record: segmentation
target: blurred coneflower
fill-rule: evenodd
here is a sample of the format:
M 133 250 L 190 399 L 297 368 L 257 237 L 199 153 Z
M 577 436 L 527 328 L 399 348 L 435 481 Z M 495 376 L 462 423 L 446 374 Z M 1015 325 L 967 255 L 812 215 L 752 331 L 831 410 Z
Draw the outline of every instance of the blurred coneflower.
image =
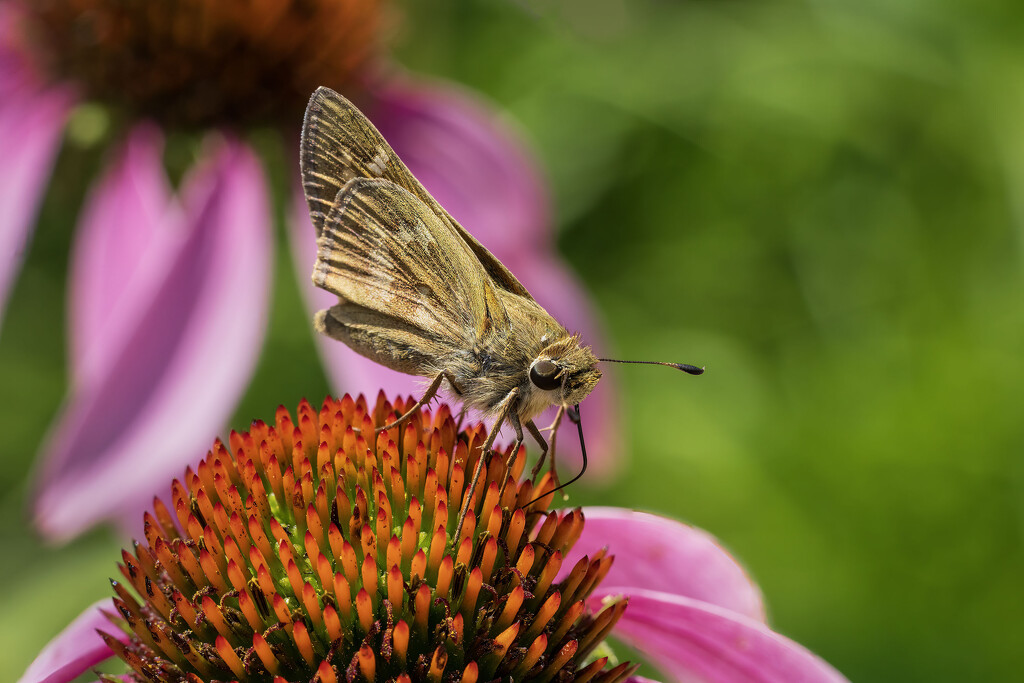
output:
M 174 475 L 228 418 L 251 375 L 266 331 L 273 250 L 270 192 L 260 160 L 245 139 L 255 129 L 278 131 L 292 154 L 308 97 L 321 84 L 339 90 L 363 106 L 400 155 L 444 206 L 515 271 L 552 313 L 599 344 L 582 292 L 551 250 L 545 195 L 533 164 L 519 142 L 481 103 L 449 86 L 411 84 L 385 59 L 384 44 L 390 22 L 382 3 L 339 0 L 150 0 L 0 0 L 0 314 L 17 272 L 68 118 L 105 120 L 112 142 L 111 159 L 80 212 L 68 281 L 70 393 L 42 452 L 35 515 L 36 525 L 51 539 L 67 539 L 103 518 L 117 520 L 141 508 L 157 483 Z M 384 370 L 336 343 L 319 340 L 330 377 L 339 389 L 357 391 L 382 386 L 410 392 L 414 379 Z M 315 237 L 300 194 L 296 161 L 292 187 L 277 192 L 292 199 L 288 214 L 297 268 L 312 311 L 324 307 L 308 280 Z M 174 191 L 163 163 L 164 139 L 168 131 L 204 139 L 196 163 Z M 604 453 L 614 452 L 616 429 L 608 378 L 592 402 L 603 419 L 593 420 L 598 470 Z M 146 467 L 127 466 L 142 457 Z
M 23 677 L 21 683 L 61 683 L 116 655 L 129 672 L 109 681 L 375 681 L 471 683 L 496 680 L 618 682 L 634 674 L 637 666 L 616 660 L 605 640 L 610 634 L 629 643 L 673 680 L 838 682 L 846 680 L 822 660 L 766 627 L 760 593 L 733 559 L 703 532 L 656 516 L 611 509 L 546 511 L 553 485 L 548 474 L 536 482 L 520 479 L 526 464 L 526 449 L 486 456 L 480 485 L 470 493 L 466 487 L 487 433 L 480 424 L 459 431 L 448 407 L 417 412 L 407 424 L 376 435 L 373 430 L 403 412 L 413 400 L 388 402 L 382 394 L 371 409 L 363 398 L 326 399 L 319 411 L 303 401 L 295 418 L 279 407 L 273 425 L 255 421 L 250 430 L 216 442 L 204 460 L 172 484 L 169 505 L 157 499 L 145 518 L 144 539 L 122 554 L 121 579 L 113 582 L 115 598 L 93 606 L 44 650 Z

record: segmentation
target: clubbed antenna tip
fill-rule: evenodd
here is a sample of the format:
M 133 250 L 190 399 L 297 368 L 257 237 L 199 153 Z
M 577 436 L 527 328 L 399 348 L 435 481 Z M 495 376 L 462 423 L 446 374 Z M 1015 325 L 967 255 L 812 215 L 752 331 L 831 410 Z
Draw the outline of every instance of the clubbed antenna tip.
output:
M 648 364 L 672 367 L 692 375 L 700 375 L 704 373 L 705 369 L 691 364 L 651 361 L 623 360 L 603 358 L 597 359 L 602 362 L 609 362 L 629 364 Z

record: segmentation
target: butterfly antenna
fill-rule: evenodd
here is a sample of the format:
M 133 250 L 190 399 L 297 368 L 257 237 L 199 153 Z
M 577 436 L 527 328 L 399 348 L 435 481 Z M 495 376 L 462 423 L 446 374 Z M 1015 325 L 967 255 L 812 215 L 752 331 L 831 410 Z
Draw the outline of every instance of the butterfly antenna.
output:
M 587 469 L 588 461 L 578 404 L 573 407 L 576 416 L 570 418 L 577 426 L 579 435 L 583 464 L 579 473 L 569 481 L 561 484 L 552 490 L 541 495 L 533 499 L 521 507 L 524 509 L 528 507 L 533 503 L 570 485 L 581 478 Z
M 672 367 L 692 375 L 700 375 L 704 373 L 705 369 L 691 364 L 651 361 L 623 360 L 603 358 L 597 359 L 602 362 L 608 362 L 628 364 L 648 364 Z

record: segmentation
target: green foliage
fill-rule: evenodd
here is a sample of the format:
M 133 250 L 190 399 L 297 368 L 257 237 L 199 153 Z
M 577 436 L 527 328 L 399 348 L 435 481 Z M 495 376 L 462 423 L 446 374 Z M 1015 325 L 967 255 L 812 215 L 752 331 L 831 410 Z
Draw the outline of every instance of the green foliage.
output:
M 608 323 L 619 357 L 682 360 L 708 365 L 708 374 L 696 380 L 645 368 L 620 368 L 631 445 L 624 483 L 574 493 L 575 501 L 648 508 L 691 521 L 717 534 L 761 582 L 775 627 L 824 656 L 855 681 L 1011 680 L 1024 668 L 1022 489 L 1024 482 L 1024 381 L 1020 214 L 1024 187 L 1024 50 L 1003 27 L 1021 17 L 1015 5 L 939 10 L 924 3 L 622 2 L 607 0 L 526 11 L 483 1 L 455 17 L 420 8 L 408 25 L 438 27 L 406 34 L 403 62 L 465 81 L 503 104 L 530 134 L 551 178 L 563 252 L 589 285 Z

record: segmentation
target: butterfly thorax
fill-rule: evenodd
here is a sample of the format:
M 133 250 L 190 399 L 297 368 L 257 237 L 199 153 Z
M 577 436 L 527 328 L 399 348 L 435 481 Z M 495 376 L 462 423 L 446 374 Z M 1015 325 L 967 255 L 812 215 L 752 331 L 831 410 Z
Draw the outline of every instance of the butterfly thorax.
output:
M 460 392 L 459 398 L 470 407 L 486 413 L 494 413 L 501 402 L 513 389 L 518 389 L 516 412 L 521 421 L 527 421 L 552 405 L 572 405 L 579 402 L 589 394 L 600 377 L 596 359 L 588 347 L 582 345 L 579 335 L 570 334 L 536 303 L 516 296 L 512 306 L 507 299 L 515 295 L 502 292 L 508 319 L 506 326 L 492 328 L 465 351 L 453 354 L 446 364 Z M 530 379 L 530 370 L 539 361 L 549 361 L 557 366 L 557 386 L 547 389 L 539 387 Z

